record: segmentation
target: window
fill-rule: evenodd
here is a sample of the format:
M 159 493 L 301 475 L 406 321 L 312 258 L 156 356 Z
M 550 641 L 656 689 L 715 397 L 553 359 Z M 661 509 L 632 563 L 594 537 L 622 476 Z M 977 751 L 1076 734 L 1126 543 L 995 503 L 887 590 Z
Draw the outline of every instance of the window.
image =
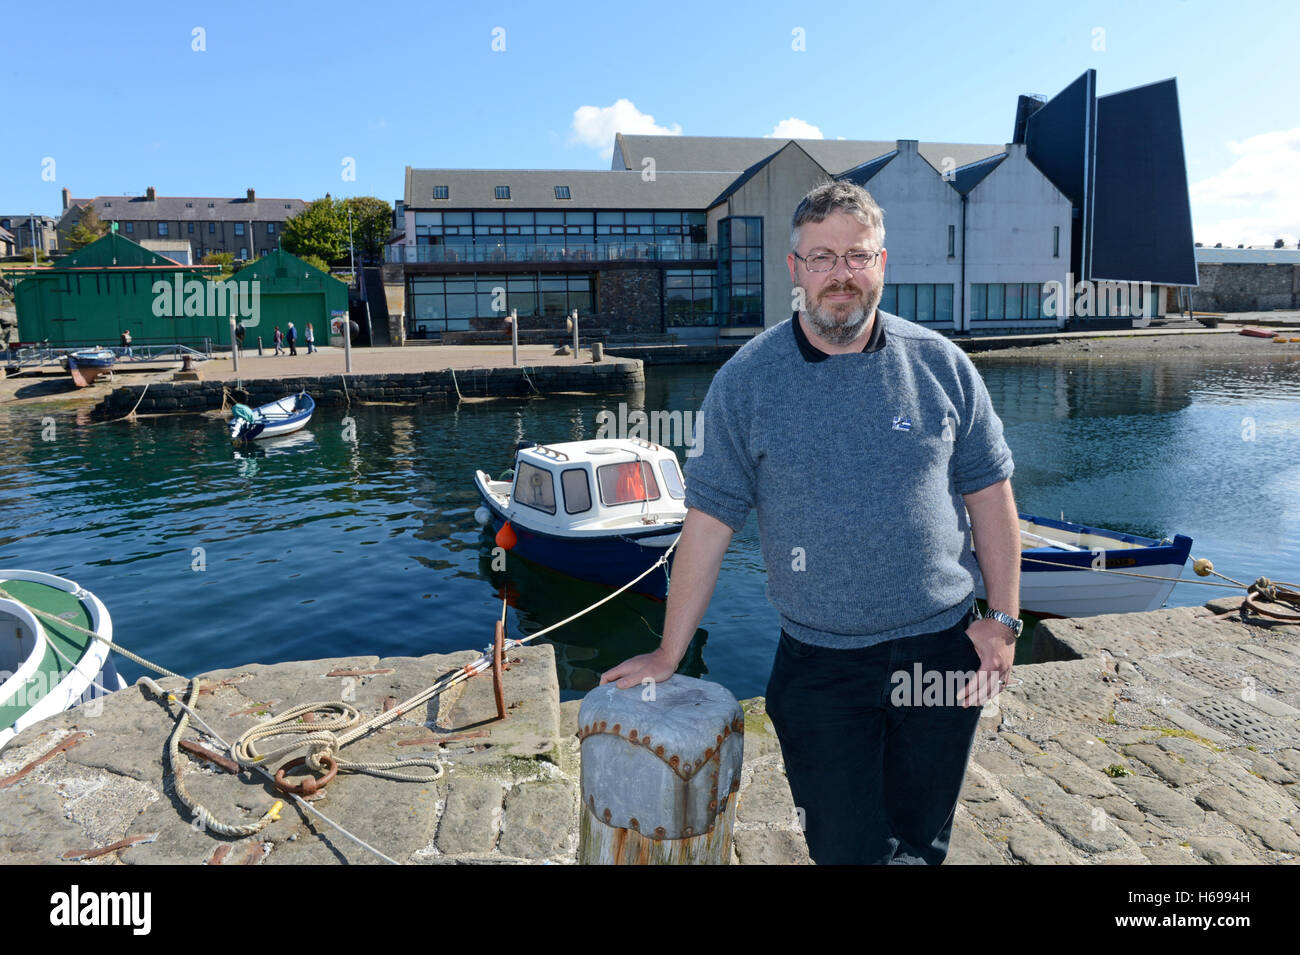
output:
M 194 223 L 190 222 L 191 223 L 187 223 L 187 234 L 194 234 Z
M 190 202 L 186 202 L 186 208 L 192 208 L 194 203 Z
M 239 256 L 240 260 L 246 260 L 248 257 L 248 251 L 247 247 L 240 247 Z
M 955 225 L 948 225 L 948 247 L 947 254 L 950 258 L 955 257 Z
M 1053 226 L 1053 256 L 1059 258 L 1060 254 L 1060 226 Z
M 445 200 L 449 199 L 449 186 L 445 185 L 435 185 L 433 188 L 433 199 L 438 200 Z
M 215 231 L 215 223 L 210 222 L 209 225 L 208 233 L 212 235 Z
M 134 222 L 126 222 L 125 225 L 125 233 L 132 234 L 134 230 Z
M 613 505 L 644 502 L 650 500 L 656 500 L 661 496 L 649 462 L 643 461 L 635 461 L 618 464 L 605 465 L 598 468 L 597 473 L 601 497 L 604 504 Z
M 275 223 L 267 223 L 267 234 L 270 235 L 275 233 Z
M 553 475 L 548 471 L 522 461 L 516 473 L 516 480 L 512 496 L 512 501 L 551 514 L 556 513 L 553 480 Z
M 510 186 L 495 186 L 495 198 L 499 200 L 506 199 L 510 199 Z
M 556 186 L 554 190 L 555 192 L 555 198 L 558 200 L 567 200 L 571 199 L 570 191 L 570 187 L 566 186 Z
M 572 514 L 579 513 L 589 510 L 592 504 L 588 477 L 585 469 L 576 468 L 563 470 L 561 477 L 566 513 Z
M 660 466 L 664 478 L 665 488 L 671 497 L 679 500 L 684 498 L 684 488 L 680 472 L 676 460 L 672 459 L 662 459 Z
M 242 222 L 236 222 L 234 226 L 234 232 L 235 236 L 245 236 L 245 224 Z
M 158 225 L 158 236 L 163 237 L 169 235 L 169 224 L 165 222 L 160 222 Z
M 209 202 L 208 204 L 208 208 L 213 208 L 215 207 L 215 203 L 213 202 Z

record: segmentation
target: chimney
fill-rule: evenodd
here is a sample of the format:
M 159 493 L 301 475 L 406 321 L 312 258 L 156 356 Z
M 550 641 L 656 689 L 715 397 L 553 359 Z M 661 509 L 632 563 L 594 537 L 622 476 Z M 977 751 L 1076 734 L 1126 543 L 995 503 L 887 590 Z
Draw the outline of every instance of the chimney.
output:
M 62 208 L 64 212 L 67 212 L 71 205 L 70 191 L 66 187 L 62 189 Z
M 156 191 L 155 187 L 151 186 L 147 187 L 146 194 L 146 199 L 150 201 L 156 200 Z
M 255 201 L 255 190 L 250 187 L 247 191 L 246 197 L 249 202 Z

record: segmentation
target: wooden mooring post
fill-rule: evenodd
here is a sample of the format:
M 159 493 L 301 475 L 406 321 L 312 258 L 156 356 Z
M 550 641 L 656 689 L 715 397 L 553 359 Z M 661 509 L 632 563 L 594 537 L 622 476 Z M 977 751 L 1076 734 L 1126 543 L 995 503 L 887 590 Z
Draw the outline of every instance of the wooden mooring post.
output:
M 579 833 L 578 862 L 585 864 L 729 864 L 743 753 L 744 711 L 724 686 L 676 674 L 666 682 L 620 690 L 612 683 L 598 687 L 585 697 L 579 711 L 582 810 Z

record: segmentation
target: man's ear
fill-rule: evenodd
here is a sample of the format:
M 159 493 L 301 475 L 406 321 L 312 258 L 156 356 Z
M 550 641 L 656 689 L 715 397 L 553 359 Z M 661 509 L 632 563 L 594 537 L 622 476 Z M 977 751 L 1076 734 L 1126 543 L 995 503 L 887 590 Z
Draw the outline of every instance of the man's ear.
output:
M 795 264 L 796 260 L 793 253 L 787 254 L 787 265 L 792 283 L 798 284 L 795 273 Z

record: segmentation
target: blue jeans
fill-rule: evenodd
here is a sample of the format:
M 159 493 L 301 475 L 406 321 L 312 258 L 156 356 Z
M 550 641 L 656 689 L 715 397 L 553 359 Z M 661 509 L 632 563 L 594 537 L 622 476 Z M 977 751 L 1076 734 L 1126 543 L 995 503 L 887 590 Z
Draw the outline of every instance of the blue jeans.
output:
M 766 694 L 767 710 L 777 732 L 794 801 L 801 813 L 810 855 L 819 864 L 941 864 L 947 853 L 953 820 L 981 708 L 956 706 L 950 687 L 960 687 L 962 675 L 979 669 L 979 657 L 965 630 L 975 618 L 972 610 L 956 626 L 939 632 L 897 639 L 864 649 L 836 650 L 802 643 L 782 632 Z

